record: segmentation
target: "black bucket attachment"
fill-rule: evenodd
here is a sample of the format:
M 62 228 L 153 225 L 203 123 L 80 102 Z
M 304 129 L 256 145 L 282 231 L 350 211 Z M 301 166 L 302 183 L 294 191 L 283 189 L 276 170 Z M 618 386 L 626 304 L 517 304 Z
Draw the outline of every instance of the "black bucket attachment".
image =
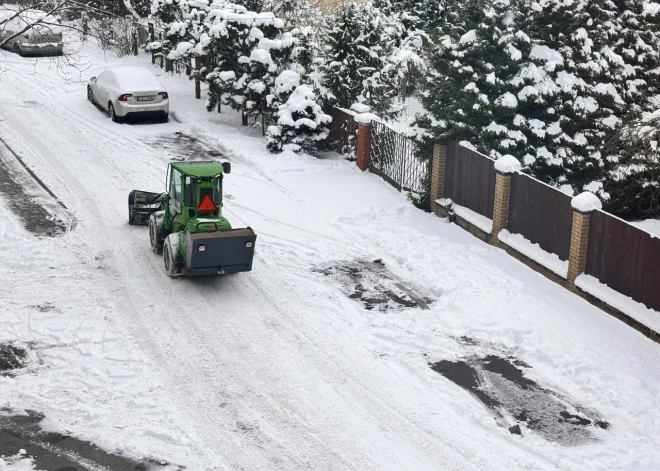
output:
M 129 220 L 129 224 L 134 225 L 148 225 L 150 214 L 163 209 L 167 200 L 167 193 L 154 193 L 135 190 L 130 192 L 128 200 Z
M 252 229 L 248 228 L 212 232 L 186 233 L 186 256 L 185 265 L 182 270 L 183 275 L 189 276 L 227 274 L 248 271 L 252 270 L 252 264 L 256 239 L 256 235 Z

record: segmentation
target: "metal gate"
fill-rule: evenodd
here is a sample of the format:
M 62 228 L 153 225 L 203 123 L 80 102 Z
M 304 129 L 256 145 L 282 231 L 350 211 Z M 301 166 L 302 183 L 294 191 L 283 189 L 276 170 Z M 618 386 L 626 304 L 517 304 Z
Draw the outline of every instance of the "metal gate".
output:
M 400 191 L 408 191 L 420 194 L 424 192 L 424 180 L 428 172 L 428 162 L 421 161 L 415 156 L 413 143 L 411 139 L 379 122 L 372 121 L 371 128 L 370 171 L 379 175 L 385 180 Z

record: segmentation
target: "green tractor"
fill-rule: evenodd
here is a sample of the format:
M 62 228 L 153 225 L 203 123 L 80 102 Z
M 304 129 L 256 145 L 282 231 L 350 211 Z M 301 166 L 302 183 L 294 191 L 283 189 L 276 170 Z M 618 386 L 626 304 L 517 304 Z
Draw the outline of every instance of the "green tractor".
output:
M 169 164 L 166 179 L 167 193 L 153 193 L 134 190 L 128 195 L 129 225 L 148 225 L 152 252 L 163 255 L 166 273 L 169 277 L 227 274 L 251 270 L 256 239 L 256 235 L 251 228 L 233 229 L 227 219 L 222 216 L 222 189 L 223 175 L 231 172 L 230 162 L 206 161 L 202 162 L 174 162 Z

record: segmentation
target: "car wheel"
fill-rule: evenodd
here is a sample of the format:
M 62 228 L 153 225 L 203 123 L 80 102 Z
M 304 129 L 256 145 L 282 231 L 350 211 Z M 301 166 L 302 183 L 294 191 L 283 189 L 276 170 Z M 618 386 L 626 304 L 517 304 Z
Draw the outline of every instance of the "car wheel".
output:
M 21 48 L 19 43 L 15 43 L 14 45 L 14 49 L 15 53 L 16 53 L 21 56 L 23 55 L 22 52 Z
M 112 103 L 109 103 L 108 105 L 108 109 L 109 115 L 113 122 L 119 122 L 119 117 L 116 115 L 114 107 Z
M 92 89 L 88 85 L 87 90 L 87 95 L 88 101 L 89 101 L 93 104 L 95 104 L 95 102 Z
M 168 123 L 169 121 L 169 113 L 164 113 L 162 116 L 160 121 L 163 123 Z

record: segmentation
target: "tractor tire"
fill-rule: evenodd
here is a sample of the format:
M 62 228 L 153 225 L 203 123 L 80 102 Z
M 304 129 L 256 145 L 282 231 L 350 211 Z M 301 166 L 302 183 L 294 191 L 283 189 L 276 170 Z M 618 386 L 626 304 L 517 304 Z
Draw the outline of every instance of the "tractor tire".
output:
M 164 243 L 163 252 L 163 257 L 165 269 L 166 273 L 168 277 L 173 278 L 180 276 L 181 271 L 176 264 L 176 254 L 179 247 L 172 243 L 173 239 L 172 235 L 169 235 L 166 239 Z
M 161 254 L 163 251 L 163 247 L 166 235 L 163 230 L 162 223 L 158 221 L 155 214 L 151 214 L 149 218 L 149 230 L 150 240 L 152 251 L 156 254 Z

